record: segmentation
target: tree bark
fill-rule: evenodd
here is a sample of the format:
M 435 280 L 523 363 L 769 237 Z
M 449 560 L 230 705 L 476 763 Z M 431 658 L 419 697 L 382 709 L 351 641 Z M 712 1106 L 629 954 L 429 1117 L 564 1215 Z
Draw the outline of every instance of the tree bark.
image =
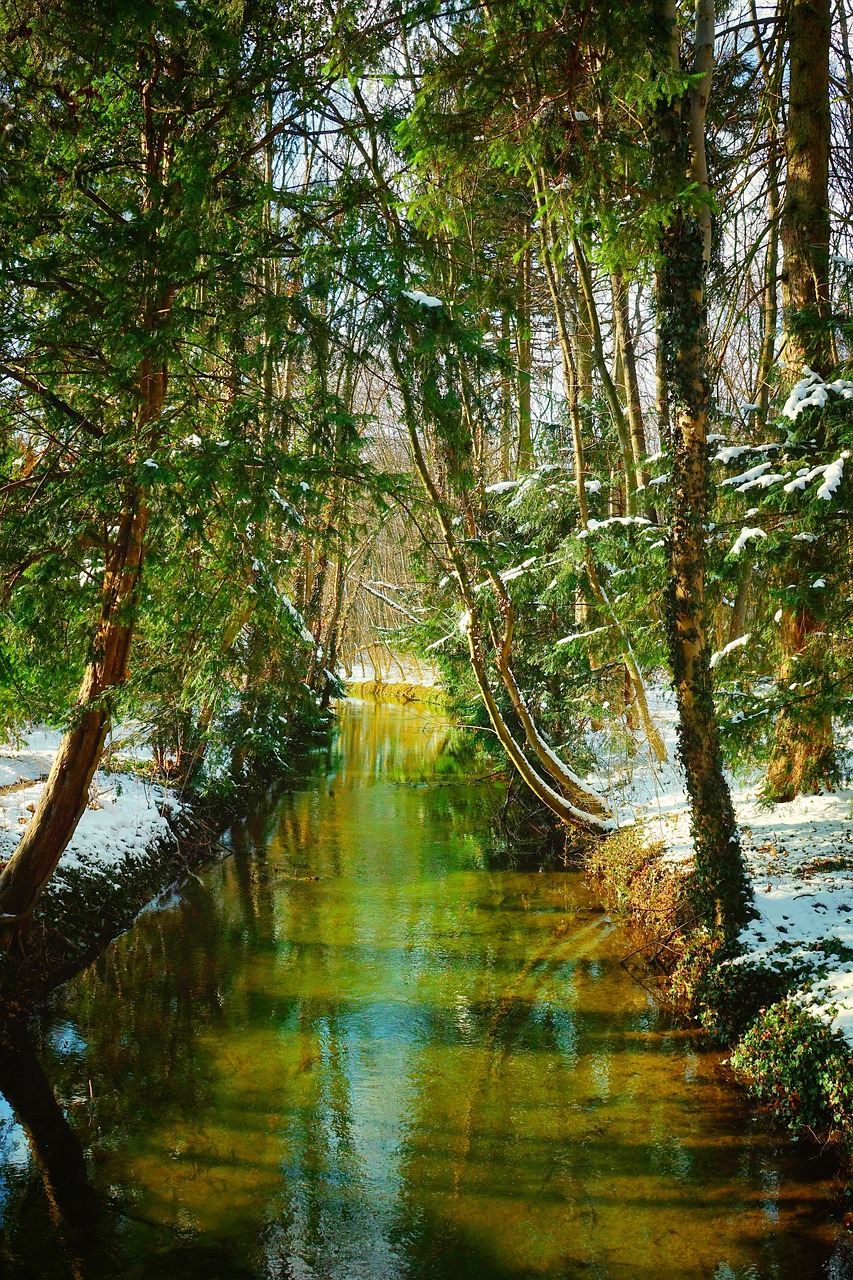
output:
M 782 286 L 785 333 L 784 360 L 789 385 L 801 377 L 804 364 L 824 376 L 832 364 L 829 287 L 830 222 L 828 192 L 830 132 L 829 69 L 831 22 L 830 0 L 791 0 L 788 16 L 789 82 L 787 126 L 785 134 L 786 184 L 780 226 L 783 253 Z
M 595 299 L 591 271 L 583 249 L 579 241 L 573 236 L 572 243 L 581 288 L 580 292 L 584 302 L 592 341 L 592 350 L 604 393 L 618 438 L 625 477 L 625 502 L 627 514 L 636 514 L 636 497 L 637 481 L 630 427 L 605 358 L 604 347 Z
M 108 729 L 115 692 L 127 677 L 130 646 L 134 629 L 148 518 L 147 504 L 142 490 L 134 489 L 127 493 L 119 530 L 104 575 L 100 619 L 68 732 L 63 738 L 36 809 L 15 852 L 0 876 L 0 936 L 7 947 L 13 937 L 20 939 L 21 932 L 79 822 L 88 801 L 89 786 L 100 761 Z
M 668 444 L 672 468 L 671 525 L 669 541 L 670 579 L 667 601 L 667 636 L 679 717 L 679 754 L 685 769 L 695 845 L 696 903 L 707 927 L 722 938 L 734 938 L 745 917 L 750 896 L 729 789 L 725 779 L 714 702 L 707 640 L 705 523 L 708 515 L 710 470 L 707 430 L 709 391 L 705 356 L 708 341 L 705 272 L 708 247 L 704 219 L 677 208 L 661 235 L 661 333 L 670 416 Z M 713 9 L 703 0 L 697 10 L 696 59 L 692 71 L 702 78 L 685 98 L 663 109 L 662 134 L 672 184 L 702 172 L 705 158 L 692 155 L 697 146 L 704 148 L 704 120 L 713 63 Z M 675 4 L 664 8 L 675 39 L 671 56 L 677 57 Z
M 644 489 L 648 484 L 649 474 L 645 466 L 646 448 L 645 430 L 636 364 L 635 351 L 628 308 L 628 290 L 621 271 L 613 271 L 611 277 L 614 317 L 614 327 L 616 346 L 621 362 L 633 458 L 637 479 Z
M 494 731 L 509 759 L 525 783 L 541 802 L 566 824 L 587 832 L 602 835 L 614 829 L 614 824 L 600 800 L 565 768 L 536 733 L 529 741 L 541 759 L 548 758 L 548 771 L 557 783 L 557 769 L 570 779 L 573 795 L 584 790 L 583 805 L 576 804 L 542 776 L 525 756 L 522 744 L 517 741 L 504 716 L 490 685 L 483 647 L 479 610 L 466 563 L 443 500 L 427 461 L 421 442 L 411 390 L 396 343 L 392 342 L 389 351 L 390 360 L 401 394 L 414 465 L 437 519 L 454 573 L 460 597 L 466 609 L 465 631 L 472 670 Z M 528 714 L 521 724 L 527 736 L 532 722 Z M 516 685 L 515 692 L 523 704 Z
M 535 458 L 532 441 L 532 419 L 531 396 L 532 368 L 531 315 L 532 255 L 528 244 L 522 255 L 518 286 L 517 347 L 518 373 L 518 470 L 523 473 L 530 471 L 535 467 Z
M 788 16 L 789 68 L 789 98 L 785 144 L 787 177 L 779 229 L 783 252 L 782 289 L 785 334 L 783 388 L 787 390 L 801 377 L 805 366 L 826 377 L 832 365 L 829 283 L 830 222 L 828 188 L 830 131 L 829 72 L 831 25 L 831 0 L 791 0 Z M 766 778 L 768 797 L 782 801 L 831 787 L 837 775 L 831 715 L 817 699 L 783 707 L 776 722 L 773 749 Z M 811 638 L 819 623 L 809 608 L 784 608 L 780 629 L 782 656 L 776 678 L 781 688 L 787 687 L 795 673 L 813 665 L 809 657 L 819 658 Z M 787 582 L 806 581 L 819 574 L 823 551 L 819 543 L 797 545 L 797 558 L 783 570 Z
M 533 176 L 539 214 L 540 238 L 543 263 L 551 297 L 560 345 L 566 396 L 568 401 L 572 434 L 575 492 L 578 505 L 578 522 L 583 530 L 588 530 L 589 518 L 585 484 L 584 441 L 580 402 L 580 378 L 568 324 L 565 305 L 557 276 L 542 174 Z M 666 747 L 650 714 L 643 676 L 627 636 L 610 604 L 602 584 L 588 539 L 584 543 L 584 564 L 591 591 L 597 603 L 610 617 L 619 634 L 621 654 L 647 740 L 657 759 L 663 762 L 667 757 Z

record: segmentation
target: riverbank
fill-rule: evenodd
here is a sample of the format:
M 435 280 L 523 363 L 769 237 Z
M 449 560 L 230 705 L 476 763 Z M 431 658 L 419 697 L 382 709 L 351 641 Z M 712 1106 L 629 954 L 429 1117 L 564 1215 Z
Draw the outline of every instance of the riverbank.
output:
M 853 792 L 804 798 L 789 805 L 762 808 L 751 789 L 732 787 L 759 913 L 739 939 L 737 953 L 714 953 L 693 925 L 689 902 L 691 851 L 686 804 L 675 766 L 647 766 L 634 760 L 629 779 L 614 771 L 610 797 L 619 796 L 620 832 L 587 853 L 586 866 L 610 907 L 626 916 L 638 932 L 637 967 L 649 962 L 666 997 L 698 1019 L 715 1041 L 731 1050 L 731 1063 L 750 1091 L 795 1130 L 831 1135 L 853 1151 L 853 838 Z M 136 761 L 121 756 L 95 777 L 88 807 L 42 899 L 25 955 L 0 958 L 0 996 L 8 1013 L 37 1009 L 54 988 L 89 964 L 146 909 L 171 900 L 175 884 L 223 853 L 217 839 L 241 809 L 239 799 L 228 805 L 179 796 L 127 768 L 146 765 L 138 751 Z M 0 859 L 9 858 L 38 800 L 60 736 L 38 732 L 0 755 Z M 384 699 L 409 703 L 410 696 L 391 697 L 383 684 Z
M 745 858 L 753 884 L 755 914 L 729 951 L 715 950 L 694 922 L 690 904 L 692 846 L 686 797 L 677 766 L 640 767 L 622 789 L 619 804 L 621 831 L 589 852 L 585 862 L 609 906 L 629 918 L 639 935 L 635 964 L 651 963 L 663 995 L 697 1018 L 716 1043 L 729 1049 L 731 1067 L 748 1090 L 795 1132 L 836 1142 L 850 1158 L 853 1148 L 853 791 L 845 790 L 771 806 L 762 805 L 756 781 L 730 780 Z
M 447 695 L 440 683 L 438 671 L 428 663 L 417 660 L 413 655 L 381 652 L 378 646 L 372 646 L 369 651 L 364 651 L 359 659 L 338 672 L 346 689 L 347 697 L 359 699 L 392 702 L 402 705 L 417 703 L 442 711 L 448 709 Z
M 131 769 L 144 770 L 148 755 L 144 746 L 115 760 L 116 769 L 99 768 L 91 785 L 88 805 L 42 896 L 22 954 L 0 955 L 0 1005 L 6 1022 L 40 1009 L 54 989 L 91 963 L 146 910 L 170 899 L 176 885 L 203 865 L 222 856 L 218 840 L 238 809 L 222 800 L 183 796 Z M 25 735 L 17 745 L 4 744 L 0 753 L 0 862 L 11 857 L 36 807 L 61 736 L 58 732 L 39 730 Z

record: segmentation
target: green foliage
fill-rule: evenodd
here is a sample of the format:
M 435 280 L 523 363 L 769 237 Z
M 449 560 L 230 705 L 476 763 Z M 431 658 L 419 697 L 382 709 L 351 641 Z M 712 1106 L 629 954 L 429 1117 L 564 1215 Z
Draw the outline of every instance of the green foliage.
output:
M 143 585 L 136 614 L 132 674 L 113 710 L 149 725 L 164 769 L 200 760 L 209 728 L 239 704 L 239 743 L 264 743 L 258 755 L 280 758 L 292 737 L 318 724 L 317 696 L 333 692 L 303 615 L 323 608 L 306 583 L 296 605 L 300 556 L 312 569 L 360 535 L 358 520 L 335 527 L 348 494 L 370 492 L 380 504 L 389 484 L 362 456 L 365 418 L 340 390 L 341 292 L 333 289 L 339 246 L 331 236 L 307 231 L 332 210 L 353 210 L 329 185 L 268 187 L 263 136 L 277 137 L 274 165 L 282 177 L 302 147 L 290 128 L 327 90 L 320 58 L 329 27 L 307 6 L 152 3 L 124 0 L 119 8 L 51 3 L 21 22 L 12 5 L 4 7 L 5 38 L 0 63 L 0 267 L 6 301 L 0 321 L 0 570 L 0 724 L 7 732 L 29 721 L 63 722 L 90 656 L 123 509 L 143 502 L 149 513 Z M 300 357 L 303 372 L 287 383 L 280 364 Z M 257 694 L 263 676 L 277 692 Z M 305 56 L 290 57 L 297 37 Z
M 784 1000 L 769 1007 L 759 1017 L 732 1054 L 732 1065 L 748 1078 L 752 1093 L 766 1103 L 794 1129 L 808 1128 L 819 1133 L 834 1129 L 849 1133 L 853 1124 L 853 1081 L 850 1070 L 850 1050 L 843 1036 L 820 1022 L 807 1010 Z

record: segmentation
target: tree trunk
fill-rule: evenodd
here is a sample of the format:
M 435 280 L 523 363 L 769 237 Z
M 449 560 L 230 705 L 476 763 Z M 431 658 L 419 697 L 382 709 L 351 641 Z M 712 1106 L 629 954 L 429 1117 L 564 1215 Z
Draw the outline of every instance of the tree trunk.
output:
M 830 0 L 791 0 L 788 18 L 788 37 L 790 54 L 788 116 L 785 137 L 787 180 L 779 230 L 783 249 L 782 290 L 785 334 L 783 386 L 787 389 L 802 376 L 804 365 L 826 377 L 832 364 L 829 286 L 829 255 L 830 233 L 828 177 L 830 135 L 829 68 L 831 25 Z M 831 715 L 818 699 L 783 708 L 776 723 L 773 751 L 767 773 L 767 793 L 773 799 L 790 800 L 800 793 L 812 793 L 832 786 L 837 773 Z M 777 675 L 779 685 L 786 688 L 796 670 L 805 670 L 811 650 L 810 637 L 819 624 L 810 610 L 802 606 L 795 609 L 784 608 L 780 631 L 782 656 Z M 797 544 L 797 559 L 783 570 L 787 582 L 806 581 L 817 575 L 822 551 L 820 544 Z
M 750 892 L 740 849 L 734 811 L 724 774 L 714 703 L 706 630 L 706 564 L 705 523 L 707 519 L 710 471 L 707 431 L 709 388 L 706 370 L 707 318 L 704 282 L 708 246 L 703 219 L 677 208 L 661 236 L 661 334 L 670 411 L 669 447 L 672 469 L 671 524 L 669 543 L 670 579 L 667 602 L 667 637 L 679 715 L 679 753 L 685 769 L 695 844 L 696 904 L 710 930 L 727 939 L 735 936 L 746 915 Z M 692 153 L 704 143 L 704 120 L 713 66 L 714 30 L 713 7 L 703 0 L 697 8 L 695 82 L 685 100 L 663 109 L 662 132 L 673 182 L 702 173 L 705 159 Z M 674 4 L 666 9 L 674 37 L 674 58 L 678 58 Z
M 611 281 L 614 315 L 614 328 L 616 348 L 620 358 L 633 457 L 637 479 L 644 488 L 648 485 L 649 474 L 645 466 L 646 446 L 645 430 L 637 372 L 634 344 L 628 309 L 628 290 L 620 270 L 611 273 Z
M 515 469 L 511 455 L 512 431 L 512 407 L 511 380 L 508 370 L 501 375 L 501 414 L 500 437 L 500 480 L 509 480 L 513 478 Z M 508 350 L 510 335 L 509 317 L 506 311 L 501 312 L 501 334 L 502 346 Z
M 655 311 L 656 315 L 655 334 L 655 414 L 657 419 L 659 442 L 662 447 L 668 436 L 670 425 L 669 404 L 666 377 L 666 360 L 663 343 L 662 308 L 662 273 L 659 264 L 655 271 Z
M 99 763 L 108 729 L 114 693 L 127 677 L 130 646 L 135 623 L 148 515 L 144 494 L 135 489 L 127 494 L 119 532 L 105 570 L 100 618 L 69 730 L 62 740 L 37 807 L 14 854 L 0 876 L 0 935 L 7 946 L 12 937 L 19 935 L 74 832 L 87 804 L 89 787 Z
M 828 188 L 830 131 L 829 66 L 831 23 L 830 0 L 791 0 L 788 17 L 789 67 L 789 95 L 785 142 L 787 175 L 780 227 L 783 256 L 782 285 L 785 332 L 784 360 L 789 384 L 801 378 L 803 364 L 826 376 L 832 363 L 829 288 L 830 226 Z
M 588 530 L 589 518 L 585 484 L 584 441 L 580 402 L 580 380 L 577 361 L 573 348 L 563 296 L 557 278 L 551 226 L 548 216 L 543 176 L 534 174 L 534 186 L 539 214 L 540 238 L 543 263 L 551 297 L 560 345 L 566 397 L 569 405 L 573 451 L 575 489 L 578 506 L 578 521 L 582 530 Z M 663 762 L 667 757 L 666 747 L 650 715 L 644 680 L 627 636 L 607 597 L 597 569 L 588 538 L 584 543 L 584 564 L 591 591 L 597 603 L 610 617 L 620 636 L 620 646 L 627 676 L 631 683 L 646 738 L 657 759 Z
M 495 734 L 524 782 L 543 804 L 567 824 L 590 833 L 601 835 L 614 829 L 615 825 L 601 802 L 578 778 L 572 782 L 572 792 L 586 791 L 584 806 L 579 806 L 539 774 L 525 755 L 523 747 L 515 738 L 491 689 L 484 655 L 478 605 L 471 584 L 467 565 L 457 540 L 453 525 L 430 469 L 421 442 L 411 390 L 396 343 L 391 343 L 389 357 L 402 398 L 405 422 L 409 437 L 414 465 L 426 492 L 442 534 L 447 553 L 453 567 L 459 593 L 467 612 L 464 628 L 468 644 L 471 667 Z M 553 781 L 558 781 L 554 768 L 574 779 L 570 772 L 546 747 L 537 732 L 533 738 L 537 754 L 542 747 Z M 527 721 L 521 721 L 526 733 L 531 723 L 528 712 Z
M 768 240 L 765 262 L 762 307 L 762 340 L 757 378 L 757 400 L 761 425 L 766 426 L 771 390 L 771 379 L 775 363 L 775 351 L 778 317 L 777 297 L 779 268 L 779 141 L 775 121 L 771 121 L 768 138 L 768 194 L 767 198 Z
M 831 718 L 829 714 L 816 714 L 811 698 L 805 696 L 781 712 L 776 723 L 773 749 L 767 775 L 767 793 L 778 802 L 787 802 L 802 794 L 814 794 L 831 788 L 838 774 Z M 797 672 L 819 670 L 824 639 L 815 637 L 814 632 L 822 629 L 822 625 L 807 608 L 796 610 L 784 609 L 780 627 L 784 657 L 777 674 L 778 683 L 787 688 Z
M 529 245 L 523 252 L 518 287 L 517 349 L 518 371 L 518 470 L 523 473 L 535 468 L 535 458 L 532 441 L 531 385 L 532 377 L 531 314 L 531 277 L 532 257 Z
M 630 428 L 606 360 L 593 287 L 592 273 L 580 242 L 573 236 L 572 243 L 575 260 L 577 265 L 581 296 L 584 302 L 595 362 L 617 435 L 622 459 L 625 478 L 625 506 L 628 514 L 636 514 L 636 493 L 637 483 L 634 454 Z

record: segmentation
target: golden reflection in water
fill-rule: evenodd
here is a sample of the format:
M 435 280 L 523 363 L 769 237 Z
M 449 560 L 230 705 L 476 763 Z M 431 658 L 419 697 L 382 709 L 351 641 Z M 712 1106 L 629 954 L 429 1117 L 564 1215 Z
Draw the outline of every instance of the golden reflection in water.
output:
M 453 732 L 439 717 L 410 707 L 345 707 L 338 740 L 325 763 L 234 833 L 234 857 L 185 889 L 179 904 L 148 916 L 67 992 L 60 1018 L 76 1046 L 72 1053 L 46 1047 L 52 1079 L 89 1154 L 96 1187 L 112 1188 L 126 1275 L 298 1277 L 302 1280 L 432 1280 L 541 1277 L 760 1279 L 820 1276 L 831 1246 L 824 1183 L 795 1163 L 783 1139 L 766 1131 L 715 1074 L 715 1059 L 655 1007 L 617 963 L 629 946 L 577 875 L 492 869 L 489 816 L 499 797 L 456 776 L 445 749 Z M 13 1235 L 19 1224 L 13 1195 L 5 1209 Z

